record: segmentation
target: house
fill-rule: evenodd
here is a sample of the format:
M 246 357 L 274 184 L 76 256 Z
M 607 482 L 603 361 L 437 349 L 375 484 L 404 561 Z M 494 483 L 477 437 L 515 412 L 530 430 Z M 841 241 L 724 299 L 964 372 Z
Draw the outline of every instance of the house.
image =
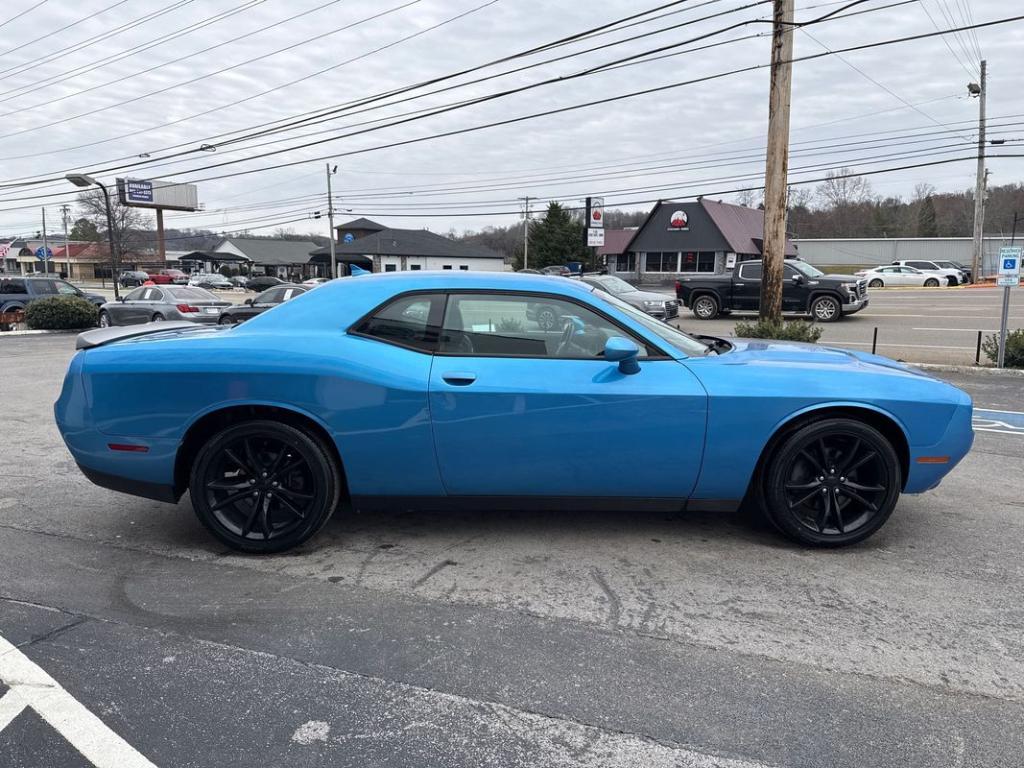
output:
M 391 228 L 364 218 L 360 218 L 337 226 L 337 240 L 335 246 L 335 258 L 342 264 L 365 263 L 376 272 L 431 270 L 444 270 L 503 271 L 505 267 L 503 255 L 485 246 L 458 242 L 426 230 L 418 230 Z M 330 246 L 313 250 L 313 262 L 330 267 Z
M 231 254 L 237 257 L 242 257 L 252 268 L 252 274 L 264 274 L 278 277 L 282 279 L 299 279 L 319 273 L 310 263 L 310 253 L 317 249 L 317 245 L 309 241 L 262 238 L 250 238 L 232 237 L 223 239 L 210 253 L 214 257 L 218 254 Z
M 764 211 L 702 198 L 694 202 L 659 201 L 620 253 L 608 255 L 608 272 L 641 282 L 669 282 L 684 274 L 703 273 L 709 274 L 720 273 L 732 268 L 738 261 L 762 258 Z M 785 252 L 787 257 L 795 257 L 798 251 L 788 237 Z

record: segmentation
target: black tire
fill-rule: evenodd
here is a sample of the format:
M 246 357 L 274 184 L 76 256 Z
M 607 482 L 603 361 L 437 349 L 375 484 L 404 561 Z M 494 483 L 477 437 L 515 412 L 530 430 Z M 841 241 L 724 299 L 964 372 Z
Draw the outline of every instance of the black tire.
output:
M 939 287 L 939 281 L 935 278 L 927 278 L 924 282 L 924 287 L 931 287 L 929 288 Z
M 841 547 L 861 542 L 876 532 L 890 516 L 899 497 L 902 486 L 901 466 L 894 448 L 880 432 L 863 422 L 844 418 L 832 418 L 807 424 L 786 437 L 775 449 L 767 461 L 759 480 L 762 509 L 771 523 L 788 538 L 804 545 L 820 547 Z
M 151 322 L 161 322 L 165 321 L 165 318 L 161 315 L 159 313 L 155 313 L 151 318 Z
M 220 317 L 218 321 L 218 325 L 231 325 L 236 324 L 237 321 L 230 316 L 226 315 Z
M 720 306 L 718 301 L 713 295 L 707 294 L 702 294 L 693 299 L 691 310 L 696 318 L 702 320 L 712 320 L 720 314 Z
M 110 315 L 107 311 L 101 311 L 99 314 L 99 327 L 112 327 L 114 324 Z
M 959 284 L 957 279 L 955 276 L 949 275 L 947 278 L 947 283 L 949 287 L 957 286 Z
M 190 472 L 190 493 L 195 511 L 202 524 L 222 542 L 233 549 L 249 553 L 265 554 L 284 551 L 303 544 L 320 530 L 337 508 L 343 492 L 341 471 L 320 438 L 307 430 L 271 420 L 255 420 L 231 426 L 211 437 L 197 455 Z
M 812 319 L 819 322 L 833 322 L 839 320 L 842 316 L 842 307 L 838 299 L 830 295 L 824 295 L 816 298 L 812 301 L 810 308 Z
M 884 282 L 878 278 L 874 278 L 868 284 L 870 288 L 880 288 L 884 287 Z
M 543 305 L 536 310 L 536 320 L 540 329 L 546 331 L 556 330 L 558 322 L 558 312 L 553 306 Z

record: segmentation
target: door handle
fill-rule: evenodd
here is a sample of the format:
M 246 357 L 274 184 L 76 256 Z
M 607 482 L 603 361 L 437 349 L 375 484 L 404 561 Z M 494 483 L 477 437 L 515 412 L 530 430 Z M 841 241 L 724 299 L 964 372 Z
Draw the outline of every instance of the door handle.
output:
M 446 382 L 455 386 L 466 386 L 472 384 L 476 379 L 476 374 L 471 372 L 457 371 L 442 373 L 442 379 Z

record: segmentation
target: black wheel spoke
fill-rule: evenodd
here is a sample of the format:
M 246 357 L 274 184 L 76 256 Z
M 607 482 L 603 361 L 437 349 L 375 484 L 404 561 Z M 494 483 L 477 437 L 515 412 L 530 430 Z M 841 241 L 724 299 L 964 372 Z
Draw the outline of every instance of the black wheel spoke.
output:
M 831 498 L 832 494 L 828 493 L 822 494 L 823 500 L 822 509 L 816 519 L 816 523 L 819 533 L 824 533 L 830 517 L 832 507 Z
M 819 487 L 817 482 L 812 489 L 795 501 L 790 501 L 790 506 L 791 508 L 800 506 L 818 495 L 819 491 Z
M 858 460 L 845 470 L 847 474 L 851 474 L 869 461 L 877 457 L 878 455 L 875 451 L 869 450 Z
M 259 493 L 254 499 L 252 509 L 248 515 L 241 529 L 241 535 L 243 538 L 248 536 L 250 532 L 261 507 L 263 498 L 262 493 Z
M 206 484 L 206 488 L 212 490 L 240 490 L 247 489 L 251 487 L 249 482 L 245 480 L 238 480 L 221 479 L 211 481 Z
M 859 494 L 855 491 L 846 486 L 841 486 L 838 490 L 851 499 L 862 505 L 872 512 L 877 511 L 877 505 Z
M 261 501 L 259 515 L 262 533 L 265 540 L 269 540 L 272 535 L 272 530 L 269 518 L 269 513 L 270 499 L 268 495 L 260 498 Z
M 847 479 L 843 484 L 843 487 L 849 488 L 860 493 L 876 493 L 885 491 L 885 487 L 880 485 L 863 485 Z
M 836 527 L 840 533 L 845 533 L 844 521 L 842 514 L 842 508 L 838 494 L 838 489 L 833 488 L 830 495 L 832 496 L 832 503 L 834 510 L 834 516 L 836 524 Z
M 226 496 L 210 506 L 210 511 L 216 511 L 236 502 L 250 494 L 250 490 L 246 489 Z
M 282 507 L 283 508 L 294 516 L 300 519 L 305 519 L 305 513 L 294 505 L 283 495 L 279 495 L 278 499 Z
M 850 473 L 850 466 L 855 459 L 862 443 L 861 438 L 855 438 L 853 445 L 846 456 L 842 466 L 839 473 L 843 475 Z
M 224 448 L 224 455 L 235 465 L 249 475 L 255 475 L 255 468 L 251 466 L 241 459 L 238 456 L 231 448 Z
M 821 485 L 820 481 L 816 480 L 805 483 L 790 483 L 785 486 L 787 491 L 800 491 L 814 488 L 815 489 Z
M 800 455 L 814 467 L 816 472 L 821 470 L 824 466 L 819 458 L 814 456 L 805 448 L 800 450 Z
M 280 469 L 268 477 L 268 480 L 274 480 L 283 475 L 286 475 L 292 471 L 301 467 L 306 463 L 304 459 L 299 458 Z
M 264 469 L 262 465 L 252 448 L 251 440 L 247 438 L 243 441 L 244 453 L 252 468 L 254 476 Z
M 821 455 L 821 465 L 823 470 L 827 471 L 830 465 L 829 462 L 828 451 L 823 437 L 816 442 Z
M 308 494 L 292 490 L 285 487 L 281 486 L 276 489 L 279 493 L 292 498 L 304 501 L 308 501 L 314 498 L 314 494 Z

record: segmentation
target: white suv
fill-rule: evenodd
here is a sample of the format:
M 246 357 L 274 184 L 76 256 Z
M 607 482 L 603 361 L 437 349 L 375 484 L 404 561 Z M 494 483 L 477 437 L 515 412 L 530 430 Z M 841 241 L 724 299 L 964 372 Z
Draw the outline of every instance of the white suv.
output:
M 923 272 L 940 276 L 945 279 L 949 287 L 968 282 L 967 278 L 963 271 L 955 268 L 944 268 L 935 262 L 926 260 L 899 260 L 891 263 L 894 265 L 911 267 Z

